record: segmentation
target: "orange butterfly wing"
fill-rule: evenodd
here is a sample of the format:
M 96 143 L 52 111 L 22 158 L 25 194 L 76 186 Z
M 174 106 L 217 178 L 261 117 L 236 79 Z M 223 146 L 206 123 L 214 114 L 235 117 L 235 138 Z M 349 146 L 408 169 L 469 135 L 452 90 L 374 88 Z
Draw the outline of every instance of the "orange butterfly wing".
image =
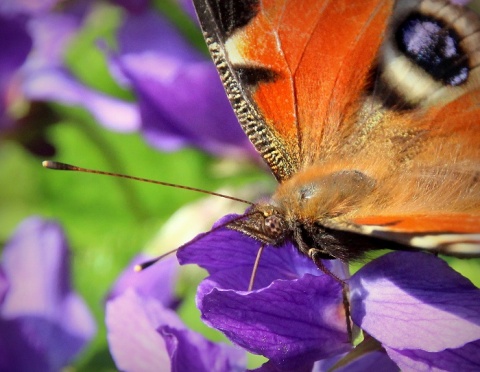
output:
M 404 178 L 404 182 L 397 187 L 390 185 L 400 202 L 385 206 L 381 210 L 377 208 L 352 219 L 362 233 L 369 234 L 420 248 L 433 249 L 440 252 L 465 256 L 480 254 L 480 132 L 478 128 L 480 121 L 480 89 L 476 89 L 441 107 L 432 107 L 420 121 L 415 123 L 416 128 L 428 130 L 424 151 L 416 156 L 410 170 L 410 179 Z M 402 199 L 402 194 L 406 191 L 411 194 Z M 415 173 L 421 175 L 415 178 Z
M 321 150 L 322 138 L 335 135 L 345 116 L 352 112 L 358 97 L 364 89 L 366 77 L 375 57 L 392 5 L 392 1 L 371 1 L 354 2 L 347 0 L 320 1 L 316 0 L 254 1 L 238 1 L 239 9 L 253 9 L 250 14 L 242 14 L 233 1 L 210 1 L 196 0 L 195 4 L 206 39 L 230 100 L 244 130 L 272 170 L 279 182 L 287 179 L 311 161 L 313 148 L 317 157 Z M 341 20 L 341 27 L 335 22 L 331 19 Z

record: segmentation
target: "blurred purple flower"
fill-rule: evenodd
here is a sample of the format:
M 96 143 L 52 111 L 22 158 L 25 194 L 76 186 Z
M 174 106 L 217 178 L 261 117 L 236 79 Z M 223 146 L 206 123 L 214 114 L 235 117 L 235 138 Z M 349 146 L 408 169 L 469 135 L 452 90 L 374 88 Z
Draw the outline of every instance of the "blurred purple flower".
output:
M 268 247 L 262 256 L 255 280 L 254 292 L 246 292 L 259 243 L 235 231 L 221 228 L 185 245 L 177 254 L 180 264 L 194 263 L 208 270 L 210 276 L 200 284 L 197 294 L 197 301 L 204 322 L 223 332 L 233 342 L 254 353 L 261 354 L 270 359 L 276 369 L 293 370 L 309 370 L 315 361 L 333 357 L 350 349 L 347 337 L 340 285 L 335 280 L 319 271 L 309 258 L 301 256 L 291 244 L 278 248 Z M 349 281 L 351 310 L 354 323 L 380 342 L 390 358 L 403 370 L 436 368 L 450 370 L 456 365 L 467 371 L 480 368 L 480 290 L 469 281 L 453 270 L 442 260 L 429 254 L 417 252 L 394 252 L 376 259 L 364 266 Z M 377 363 L 387 363 L 382 356 Z M 227 218 L 218 223 L 226 223 Z
M 60 0 L 38 0 L 34 1 L 28 0 L 3 0 L 0 4 L 0 13 L 7 14 L 24 14 L 33 15 L 42 13 L 50 11 L 54 6 L 58 4 Z
M 69 364 L 95 334 L 95 325 L 92 317 L 81 297 L 72 290 L 69 277 L 70 271 L 69 266 L 67 242 L 59 224 L 36 217 L 30 217 L 21 224 L 12 238 L 4 248 L 0 269 L 0 370 L 31 371 L 57 371 Z
M 13 38 L 3 38 L 4 50 L 9 50 L 0 61 L 0 130 L 18 119 L 8 116 L 5 108 L 15 101 L 51 101 L 84 107 L 102 125 L 111 130 L 123 132 L 141 131 L 148 143 L 157 148 L 169 151 L 185 147 L 195 147 L 217 155 L 228 155 L 257 156 L 252 146 L 242 131 L 233 112 L 212 62 L 191 46 L 169 22 L 146 7 L 147 3 L 142 1 L 124 1 L 119 4 L 128 9 L 118 33 L 118 52 L 108 52 L 111 70 L 120 85 L 127 85 L 137 97 L 138 102 L 128 102 L 105 94 L 89 87 L 78 80 L 64 63 L 64 54 L 71 40 L 79 31 L 88 15 L 96 10 L 91 2 L 72 2 L 58 11 L 47 12 L 52 8 L 52 2 L 45 1 L 33 10 L 13 3 L 0 9 L 0 17 L 16 17 L 13 22 L 2 22 L 3 34 L 12 34 Z M 33 133 L 34 129 L 26 126 L 18 126 L 14 129 Z M 22 142 L 25 137 L 10 134 L 10 138 L 17 138 Z M 32 144 L 33 149 L 41 147 L 37 144 Z M 48 155 L 49 150 L 43 150 L 43 155 Z M 48 120 L 55 120 L 48 114 Z M 41 124 L 37 118 L 36 126 Z
M 110 0 L 110 2 L 124 8 L 126 10 L 130 13 L 134 14 L 137 13 L 141 13 L 147 10 L 150 5 L 150 0 Z
M 143 270 L 139 272 L 135 271 L 135 266 L 147 261 L 151 258 L 142 254 L 134 258 L 130 264 L 118 278 L 108 295 L 108 299 L 112 299 L 124 293 L 127 289 L 132 288 L 140 295 L 146 297 L 151 297 L 162 304 L 165 308 L 173 308 L 178 303 L 178 299 L 174 296 L 174 290 L 178 275 L 178 264 L 176 260 L 169 258 L 162 260 L 161 264 L 156 265 L 157 270 Z
M 3 139 L 15 140 L 35 154 L 45 156 L 53 156 L 54 148 L 49 142 L 46 137 L 45 129 L 58 119 L 46 105 L 38 102 L 48 100 L 49 97 L 32 90 L 31 84 L 43 73 L 48 69 L 52 70 L 63 65 L 63 55 L 66 45 L 79 25 L 78 19 L 68 18 L 75 13 L 68 14 L 49 13 L 58 1 L 5 1 L 0 7 L 0 26 L 2 34 L 2 57 L 0 57 L 0 134 Z
M 69 105 L 76 105 L 81 106 L 88 110 L 99 123 L 110 129 L 122 132 L 133 131 L 139 129 L 139 119 L 138 110 L 133 103 L 121 101 L 86 86 L 75 77 L 64 63 L 65 53 L 71 40 L 78 32 L 82 26 L 83 22 L 94 9 L 89 1 L 85 2 L 75 2 L 61 12 L 41 14 L 29 20 L 29 29 L 34 41 L 34 51 L 22 70 L 22 92 L 29 100 L 44 101 L 54 101 Z
M 106 321 L 110 351 L 119 370 L 138 371 L 170 370 L 175 371 L 241 371 L 245 369 L 245 353 L 240 349 L 226 345 L 213 343 L 207 340 L 202 336 L 188 329 L 169 306 L 175 303 L 173 293 L 174 282 L 178 267 L 177 261 L 173 258 L 163 260 L 153 267 L 138 273 L 134 272 L 131 268 L 127 269 L 117 282 L 107 301 L 106 310 Z M 142 261 L 142 258 L 136 258 L 131 266 Z
M 0 47 L 2 51 L 0 54 L 0 132 L 12 128 L 13 122 L 7 110 L 10 104 L 14 94 L 15 84 L 17 76 L 15 74 L 24 63 L 32 47 L 32 40 L 26 28 L 26 21 L 24 17 L 12 15 L 5 15 L 0 12 L 0 33 L 2 37 L 0 40 Z
M 241 129 L 230 105 L 213 63 L 190 45 L 168 21 L 158 14 L 146 11 L 140 14 L 129 14 L 118 33 L 119 51 L 110 57 L 112 72 L 119 82 L 129 86 L 137 96 L 141 120 L 141 130 L 148 142 L 155 147 L 165 150 L 174 150 L 186 146 L 192 146 L 217 155 L 237 154 L 254 156 L 255 152 L 252 146 Z

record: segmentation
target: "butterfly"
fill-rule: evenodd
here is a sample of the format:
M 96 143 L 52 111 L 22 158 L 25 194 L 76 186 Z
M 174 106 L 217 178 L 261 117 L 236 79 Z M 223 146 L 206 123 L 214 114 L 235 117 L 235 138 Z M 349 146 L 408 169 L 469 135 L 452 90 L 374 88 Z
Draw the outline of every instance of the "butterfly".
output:
M 444 0 L 193 0 L 208 48 L 242 128 L 270 169 L 279 184 L 271 198 L 254 205 L 244 217 L 229 224 L 229 228 L 242 232 L 267 245 L 279 245 L 286 240 L 292 240 L 300 252 L 314 258 L 338 258 L 346 262 L 362 258 L 368 251 L 387 247 L 395 249 L 424 249 L 444 254 L 468 257 L 480 254 L 480 19 L 473 11 Z

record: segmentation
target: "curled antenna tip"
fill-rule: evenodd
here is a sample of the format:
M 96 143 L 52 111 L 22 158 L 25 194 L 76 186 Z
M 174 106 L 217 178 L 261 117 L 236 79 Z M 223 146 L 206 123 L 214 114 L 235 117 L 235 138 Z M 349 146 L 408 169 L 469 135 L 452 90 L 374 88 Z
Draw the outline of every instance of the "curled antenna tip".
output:
M 134 266 L 134 270 L 135 272 L 139 272 L 143 270 L 143 269 L 142 265 L 137 264 L 137 265 Z
M 54 164 L 52 161 L 44 160 L 46 161 L 42 161 L 42 166 L 45 168 L 51 168 L 55 165 Z
M 46 160 L 42 162 L 42 165 L 44 168 L 56 170 L 75 170 L 78 168 L 77 167 L 67 164 L 59 162 L 47 160 Z
M 134 266 L 134 270 L 135 272 L 139 272 L 144 270 L 150 267 L 172 253 L 176 252 L 179 248 L 177 248 L 173 250 L 163 254 L 150 260 L 141 263 Z
M 134 271 L 136 272 L 140 272 L 150 267 L 162 259 L 166 255 L 162 255 L 151 260 L 138 264 L 134 266 Z

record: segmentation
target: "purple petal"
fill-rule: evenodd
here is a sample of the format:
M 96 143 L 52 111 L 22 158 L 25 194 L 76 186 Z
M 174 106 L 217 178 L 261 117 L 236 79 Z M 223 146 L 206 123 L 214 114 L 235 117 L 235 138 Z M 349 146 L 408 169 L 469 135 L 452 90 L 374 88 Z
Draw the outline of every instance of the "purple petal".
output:
M 224 372 L 237 371 L 244 371 L 246 363 L 245 352 L 237 348 L 222 344 L 217 344 L 209 341 L 199 334 L 188 330 L 180 330 L 167 326 L 163 326 L 159 330 L 165 341 L 167 349 L 171 359 L 172 367 L 172 372 L 191 371 L 206 372 L 213 371 Z
M 457 349 L 449 349 L 439 352 L 433 353 L 421 350 L 398 350 L 387 348 L 386 349 L 390 357 L 397 363 L 401 370 L 406 371 L 425 371 L 429 370 L 440 371 L 480 371 L 480 341 L 476 341 Z
M 246 154 L 254 157 L 255 152 L 239 125 L 231 107 L 213 64 L 188 44 L 175 28 L 157 14 L 143 13 L 138 16 L 131 16 L 127 18 L 119 33 L 119 54 L 111 58 L 112 72 L 121 83 L 128 83 L 138 97 L 144 135 L 149 143 L 164 150 L 174 150 L 184 146 L 193 146 L 217 154 Z M 155 38 L 151 35 L 162 35 Z
M 31 74 L 24 85 L 25 94 L 31 99 L 46 100 L 50 100 L 70 105 L 79 105 L 89 110 L 98 122 L 110 129 L 122 132 L 130 132 L 138 129 L 140 125 L 140 121 L 138 109 L 136 105 L 132 103 L 126 102 L 104 95 L 81 84 L 69 73 L 61 68 L 51 68 L 47 69 L 40 69 Z
M 148 9 L 150 1 L 148 0 L 114 0 L 111 2 L 113 2 L 122 7 L 126 9 L 128 12 L 136 14 L 136 13 L 140 13 Z
M 140 15 L 127 17 L 124 23 L 118 31 L 118 36 L 119 52 L 121 56 L 127 56 L 152 53 L 157 54 L 168 60 L 181 63 L 193 63 L 207 61 L 200 52 L 194 49 L 180 33 L 176 28 L 171 25 L 168 21 L 157 13 L 153 12 L 146 12 Z M 168 73 L 163 72 L 161 67 L 157 72 L 160 76 L 169 77 Z M 152 37 L 152 35 L 157 35 L 160 37 Z M 155 74 L 155 71 L 150 72 Z
M 134 289 L 130 288 L 120 295 L 107 302 L 106 311 L 106 322 L 110 351 L 118 369 L 128 371 L 151 371 L 167 369 L 171 362 L 163 339 L 156 329 L 163 324 L 167 324 L 178 329 L 184 329 L 185 327 L 176 314 L 172 311 L 163 307 L 157 300 L 140 296 Z
M 0 14 L 0 33 L 2 36 L 0 39 L 0 70 L 0 130 L 4 130 L 12 124 L 7 115 L 6 111 L 12 99 L 10 90 L 13 79 L 16 72 L 25 61 L 32 46 L 32 41 L 26 29 L 25 21 L 17 17 L 10 17 Z
M 480 291 L 468 280 L 449 267 L 444 261 L 429 254 L 417 252 L 396 252 L 381 257 L 367 264 L 352 277 L 350 282 L 352 317 L 354 322 L 386 346 L 397 349 L 418 349 L 431 352 L 441 351 L 445 349 L 457 348 L 480 338 Z
M 66 51 L 69 43 L 76 35 L 82 24 L 82 15 L 66 13 L 47 13 L 29 20 L 28 27 L 34 41 L 34 52 L 29 57 L 28 63 L 26 67 L 27 71 L 43 68 L 59 66 L 63 66 Z
M 238 232 L 230 230 L 222 226 L 238 216 L 231 215 L 225 217 L 217 223 L 212 231 L 198 236 L 178 251 L 177 256 L 181 264 L 195 263 L 208 270 L 211 275 L 200 284 L 197 294 L 197 302 L 206 323 L 223 332 L 235 343 L 254 353 L 261 354 L 269 358 L 280 368 L 307 368 L 315 361 L 349 349 L 341 287 L 337 281 L 321 272 L 308 257 L 301 255 L 291 243 L 279 248 L 266 247 L 260 261 L 255 278 L 255 288 L 261 288 L 253 292 L 246 293 L 253 266 L 260 243 Z M 298 364 L 298 360 L 302 360 L 304 364 Z M 335 268 L 332 264 L 327 264 L 331 268 Z
M 256 256 L 261 243 L 241 233 L 225 228 L 217 228 L 236 217 L 238 215 L 228 215 L 216 223 L 217 229 L 198 236 L 177 252 L 177 257 L 181 265 L 188 264 L 196 264 L 206 269 L 212 276 L 219 273 L 223 272 L 222 276 L 216 276 L 212 278 L 222 288 L 241 290 L 247 289 Z M 290 243 L 280 248 L 267 246 L 263 252 L 255 278 L 255 288 L 267 287 L 274 279 L 293 279 L 300 278 L 303 274 L 310 273 L 318 275 L 322 274 L 309 258 L 299 253 Z
M 8 290 L 1 308 L 1 341 L 5 347 L 0 349 L 0 354 L 7 353 L 0 360 L 8 364 L 2 368 L 23 366 L 27 370 L 39 368 L 38 366 L 45 365 L 50 370 L 56 370 L 66 365 L 85 345 L 95 334 L 95 326 L 92 318 L 82 299 L 72 291 L 70 283 L 67 244 L 61 228 L 55 223 L 33 217 L 24 221 L 5 248 L 3 255 L 2 267 L 9 284 Z
M 254 353 L 263 355 L 285 369 L 312 364 L 314 361 L 347 351 L 350 347 L 346 330 L 345 316 L 340 285 L 328 275 L 316 276 L 307 274 L 300 279 L 287 281 L 279 279 L 263 290 L 247 293 L 213 288 L 209 294 L 199 295 L 198 300 L 203 319 L 206 323 L 223 332 L 233 342 Z
M 5 16 L 0 13 L 0 29 L 2 36 L 0 40 L 0 47 L 2 51 L 0 55 L 0 85 L 3 90 L 10 79 L 12 74 L 24 63 L 29 52 L 32 46 L 32 41 L 26 29 L 25 21 L 17 17 L 9 17 Z
M 280 367 L 275 363 L 271 361 L 268 361 L 258 368 L 250 371 L 253 372 L 279 372 L 286 369 Z M 314 365 L 310 364 L 299 363 L 301 364 L 294 366 L 292 366 L 288 367 L 288 372 L 313 372 Z
M 143 297 L 150 297 L 159 301 L 164 307 L 168 308 L 173 306 L 177 302 L 174 293 L 174 289 L 177 278 L 178 270 L 178 262 L 174 257 L 166 258 L 154 265 L 146 269 L 139 272 L 134 270 L 135 265 L 143 263 L 149 259 L 144 255 L 140 255 L 134 259 L 117 280 L 109 295 L 109 300 L 123 293 L 129 288 L 135 289 L 136 293 Z
M 1 306 L 3 302 L 9 286 L 8 281 L 4 272 L 1 266 L 0 267 L 0 306 Z
M 20 13 L 33 15 L 45 12 L 51 10 L 60 0 L 35 0 L 37 1 L 25 0 L 21 1 L 17 0 L 2 0 L 0 3 L 0 13 L 11 14 L 16 14 Z
M 164 307 L 158 300 L 140 295 L 132 288 L 128 288 L 121 294 L 107 302 L 106 321 L 110 350 L 117 366 L 120 370 L 137 371 L 176 370 L 184 370 L 181 366 L 193 366 L 195 370 L 207 370 L 218 362 L 217 366 L 232 366 L 239 370 L 244 370 L 244 352 L 237 350 L 225 345 L 216 345 L 206 340 L 200 335 L 186 329 L 185 326 L 173 311 Z
M 105 95 L 83 85 L 64 68 L 64 54 L 69 42 L 76 34 L 88 9 L 88 4 L 84 3 L 68 9 L 64 14 L 43 14 L 30 20 L 28 26 L 30 33 L 34 39 L 34 51 L 22 69 L 22 93 L 31 100 L 54 101 L 70 105 L 79 105 L 90 111 L 96 120 L 108 128 L 124 132 L 138 130 L 140 126 L 140 117 L 137 106 L 132 103 L 122 101 Z
M 172 77 L 172 82 L 168 84 L 161 82 L 138 80 L 138 71 L 131 71 L 130 78 L 137 83 L 143 120 L 143 128 L 146 139 L 154 146 L 162 148 L 168 145 L 164 139 L 165 134 L 170 136 L 171 144 L 175 143 L 173 139 L 178 138 L 176 146 L 193 146 L 215 154 L 230 154 L 246 152 L 247 153 L 251 150 L 251 146 L 241 128 L 226 97 L 224 89 L 218 78 L 218 74 L 212 63 L 208 61 L 183 66 Z M 158 95 L 159 91 L 164 93 Z
M 50 365 L 49 360 L 55 352 L 55 349 L 49 350 L 43 350 L 42 345 L 44 341 L 39 331 L 42 331 L 43 320 L 39 320 L 31 319 L 31 323 L 36 322 L 32 330 L 27 319 L 18 320 L 16 319 L 4 320 L 0 318 L 0 370 L 5 371 L 13 370 L 20 371 L 47 371 L 59 369 L 66 364 L 58 364 L 53 361 Z M 54 325 L 50 324 L 48 327 L 48 336 L 56 334 L 56 330 Z M 49 348 L 53 346 L 50 342 Z M 48 351 L 50 355 L 46 355 Z

